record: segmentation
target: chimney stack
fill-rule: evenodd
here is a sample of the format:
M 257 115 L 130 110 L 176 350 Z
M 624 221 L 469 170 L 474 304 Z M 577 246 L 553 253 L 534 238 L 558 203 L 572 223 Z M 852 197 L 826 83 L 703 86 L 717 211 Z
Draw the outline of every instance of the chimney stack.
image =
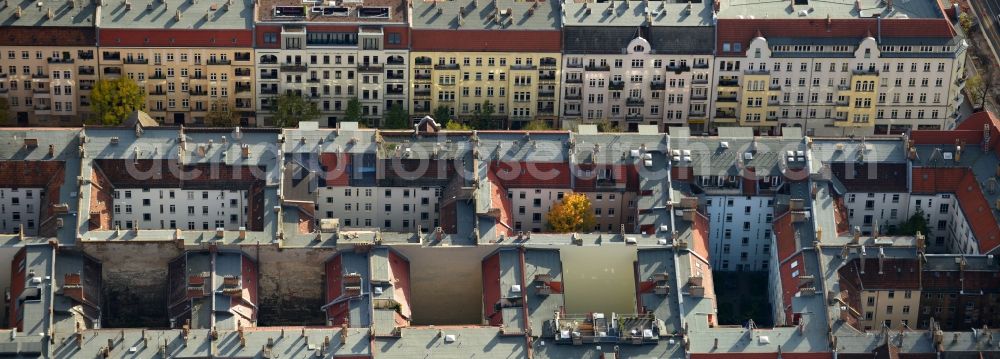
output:
M 879 275 L 884 274 L 884 265 L 885 257 L 884 248 L 879 248 L 878 260 L 879 266 Z

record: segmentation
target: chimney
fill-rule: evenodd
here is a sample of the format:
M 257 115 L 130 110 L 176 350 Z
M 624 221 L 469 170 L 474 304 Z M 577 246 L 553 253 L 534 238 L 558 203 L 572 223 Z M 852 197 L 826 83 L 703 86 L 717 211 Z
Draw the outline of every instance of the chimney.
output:
M 860 260 L 859 261 L 860 273 L 863 274 L 865 273 L 864 267 L 865 269 L 866 252 L 865 247 L 866 246 L 862 245 L 858 248 Z
M 181 17 L 181 12 L 180 10 L 176 10 L 175 15 L 175 19 L 176 21 L 180 21 L 182 16 Z
M 879 266 L 879 275 L 884 274 L 884 267 L 885 257 L 884 248 L 879 248 L 878 260 Z
M 52 9 L 50 8 L 48 8 L 47 13 L 47 19 L 51 20 L 52 19 L 54 18 L 54 13 Z
M 856 226 L 855 226 L 852 237 L 851 244 L 859 244 L 860 242 L 860 238 L 861 232 L 860 227 Z
M 48 155 L 49 157 L 53 157 L 54 155 L 54 145 L 50 144 L 48 147 Z
M 21 19 L 22 12 L 22 8 L 18 5 L 15 10 L 15 17 L 19 19 L 20 17 Z
M 892 11 L 894 10 L 894 1 L 892 0 L 886 0 L 887 4 L 887 10 L 891 12 Z

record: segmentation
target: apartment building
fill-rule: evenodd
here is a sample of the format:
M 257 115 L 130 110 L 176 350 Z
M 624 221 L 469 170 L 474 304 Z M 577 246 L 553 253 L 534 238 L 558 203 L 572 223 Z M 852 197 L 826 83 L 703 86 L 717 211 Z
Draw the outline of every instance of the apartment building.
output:
M 623 130 L 635 132 L 639 124 L 657 125 L 663 132 L 669 127 L 690 125 L 693 131 L 702 132 L 707 112 L 713 66 L 713 47 L 715 32 L 710 1 L 693 3 L 670 0 L 634 2 L 564 2 L 562 81 L 563 89 L 560 94 L 562 127 L 569 129 L 580 123 L 595 123 L 607 120 Z
M 480 117 L 482 112 L 491 112 L 482 106 L 492 106 L 492 127 L 518 129 L 532 120 L 541 120 L 558 127 L 561 52 L 560 35 L 560 1 L 505 2 L 470 0 L 448 1 L 419 0 L 412 2 L 412 36 L 410 69 L 413 79 L 409 112 L 416 115 L 432 114 L 439 106 L 448 107 L 452 118 L 466 121 Z
M 992 256 L 972 255 L 955 256 L 951 255 L 926 255 L 923 267 L 919 317 L 921 328 L 929 327 L 932 321 L 937 323 L 942 329 L 955 330 L 995 326 L 1000 318 L 1000 307 L 998 303 L 1000 282 L 996 274 L 1000 267 Z
M 0 41 L 0 98 L 4 98 L 10 106 L 9 123 L 21 126 L 78 126 L 89 118 L 89 107 L 88 94 L 97 78 L 96 37 L 94 14 L 98 2 L 89 0 L 77 0 L 54 4 L 17 3 L 9 2 L 0 8 L 0 33 L 5 34 Z
M 120 4 L 103 3 L 96 13 L 98 20 L 99 71 L 101 79 L 111 79 L 125 76 L 136 81 L 146 93 L 145 111 L 159 123 L 185 125 L 206 125 L 205 118 L 208 113 L 219 106 L 227 108 L 235 113 L 241 126 L 258 125 L 255 115 L 253 60 L 253 18 L 247 14 L 254 6 L 250 0 L 229 0 L 218 2 L 190 0 L 179 4 L 162 1 L 136 3 L 130 0 Z
M 956 32 L 937 1 L 914 1 L 896 5 L 891 1 L 874 1 L 870 7 L 862 2 L 834 2 L 803 0 L 788 4 L 783 2 L 763 3 L 719 2 L 714 88 L 711 115 L 712 128 L 734 124 L 753 128 L 761 133 L 778 131 L 780 127 L 793 126 L 806 128 L 810 135 L 854 135 L 898 133 L 913 129 L 948 129 L 953 127 L 957 109 L 962 100 L 963 74 L 967 43 Z
M 307 98 L 320 110 L 319 122 L 325 127 L 336 127 L 346 114 L 348 103 L 355 98 L 360 101 L 362 120 L 371 127 L 381 126 L 381 119 L 395 105 L 406 109 L 410 35 L 407 25 L 410 10 L 403 0 L 371 0 L 344 2 L 328 5 L 290 0 L 270 0 L 256 5 L 256 78 L 259 84 L 255 89 L 258 99 L 257 105 L 264 118 L 264 123 L 268 123 L 268 113 L 275 109 L 277 95 L 285 93 L 295 93 Z
M 878 249 L 872 248 L 867 249 L 861 248 L 860 251 L 867 251 L 860 258 L 852 260 L 839 268 L 840 284 L 847 294 L 850 302 L 860 307 L 851 307 L 860 313 L 858 327 L 866 331 L 880 330 L 884 327 L 895 330 L 902 328 L 915 328 L 918 323 L 918 317 L 921 300 L 921 270 L 919 260 L 915 258 L 887 258 L 883 248 Z

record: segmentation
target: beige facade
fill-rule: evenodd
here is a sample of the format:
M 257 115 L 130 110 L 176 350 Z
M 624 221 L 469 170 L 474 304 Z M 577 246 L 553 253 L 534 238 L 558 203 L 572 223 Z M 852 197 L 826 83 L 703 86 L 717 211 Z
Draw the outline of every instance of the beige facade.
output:
M 98 77 L 96 71 L 96 47 L 57 46 L 35 47 L 13 46 L 0 46 L 0 98 L 6 98 L 10 107 L 10 119 L 8 124 L 23 126 L 73 126 L 82 124 L 89 116 L 89 106 L 88 95 Z
M 911 328 L 916 328 L 919 311 L 920 290 L 866 290 L 861 293 L 862 307 L 862 315 L 860 319 L 860 326 L 866 330 L 880 330 L 883 325 L 895 330 L 905 326 Z
M 114 48 L 103 47 L 100 51 L 100 72 L 102 78 L 116 78 L 123 75 L 135 80 L 146 93 L 146 111 L 159 122 L 169 124 L 206 124 L 205 117 L 217 104 L 223 104 L 238 114 L 238 120 L 241 126 L 257 125 L 253 115 L 254 107 L 254 50 L 250 48 Z

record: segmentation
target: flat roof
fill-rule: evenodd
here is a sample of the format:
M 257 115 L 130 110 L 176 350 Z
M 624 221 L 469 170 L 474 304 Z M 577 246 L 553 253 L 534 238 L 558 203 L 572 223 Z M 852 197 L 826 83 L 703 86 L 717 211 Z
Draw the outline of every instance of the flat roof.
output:
M 936 0 L 895 0 L 891 11 L 888 7 L 885 0 L 794 0 L 796 5 L 790 5 L 790 1 L 760 0 L 729 0 L 721 2 L 718 18 L 723 19 L 742 19 L 746 18 L 767 19 L 829 19 L 869 18 L 879 14 L 883 18 L 942 18 L 943 14 Z M 860 9 L 856 8 L 856 3 L 860 3 Z
M 634 27 L 647 25 L 658 26 L 713 26 L 713 9 L 711 1 L 681 2 L 674 0 L 654 0 L 652 1 L 567 1 L 561 5 L 564 12 L 563 22 L 564 26 L 630 26 Z M 647 22 L 647 12 L 649 17 Z
M 412 5 L 412 29 L 450 29 L 473 30 L 559 30 L 561 22 L 560 9 L 560 0 L 519 1 L 515 0 L 451 0 L 447 1 L 423 0 L 413 0 Z
M 102 28 L 132 28 L 193 30 L 204 29 L 251 29 L 253 25 L 253 13 L 254 4 L 252 0 L 187 0 L 182 2 L 159 0 L 103 0 L 105 4 L 101 6 L 98 26 Z
M 257 10 L 257 21 L 261 22 L 282 23 L 340 23 L 353 25 L 362 24 L 398 24 L 407 22 L 407 11 L 406 0 L 365 0 L 329 2 L 314 0 L 305 1 L 297 0 L 259 0 Z

